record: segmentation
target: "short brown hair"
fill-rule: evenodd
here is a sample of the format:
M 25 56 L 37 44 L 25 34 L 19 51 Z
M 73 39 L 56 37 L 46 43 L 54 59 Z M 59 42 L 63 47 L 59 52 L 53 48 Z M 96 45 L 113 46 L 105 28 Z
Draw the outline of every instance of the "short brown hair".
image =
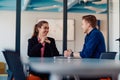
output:
M 95 28 L 97 24 L 97 20 L 95 16 L 93 15 L 86 15 L 82 17 L 82 21 L 83 19 L 89 23 L 90 23 L 90 25 L 94 28 Z

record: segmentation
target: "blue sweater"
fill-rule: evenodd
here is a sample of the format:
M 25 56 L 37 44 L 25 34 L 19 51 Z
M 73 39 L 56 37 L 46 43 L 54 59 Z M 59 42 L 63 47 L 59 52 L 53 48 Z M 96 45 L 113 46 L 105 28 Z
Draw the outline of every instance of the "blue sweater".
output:
M 83 58 L 99 58 L 101 53 L 101 52 L 105 52 L 106 50 L 105 42 L 104 39 L 103 35 L 98 29 L 94 28 L 90 33 L 86 35 L 84 45 L 82 51 L 80 52 L 80 56 Z

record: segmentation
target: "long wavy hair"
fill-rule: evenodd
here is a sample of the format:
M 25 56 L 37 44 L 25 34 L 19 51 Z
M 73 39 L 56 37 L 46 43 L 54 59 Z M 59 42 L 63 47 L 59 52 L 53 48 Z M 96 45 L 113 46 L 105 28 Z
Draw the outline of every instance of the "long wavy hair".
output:
M 42 25 L 46 23 L 48 24 L 48 22 L 43 20 L 44 21 L 41 21 L 36 24 L 35 24 L 33 33 L 32 37 L 34 37 L 38 36 L 39 30 L 38 32 L 38 28 L 41 28 Z

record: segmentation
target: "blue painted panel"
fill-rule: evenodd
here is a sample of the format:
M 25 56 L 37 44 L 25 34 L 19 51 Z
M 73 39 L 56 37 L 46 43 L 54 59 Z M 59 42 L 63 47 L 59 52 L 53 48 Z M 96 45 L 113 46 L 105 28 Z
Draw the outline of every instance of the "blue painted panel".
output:
M 49 7 L 57 5 L 57 6 L 61 6 L 62 9 L 63 6 L 63 2 L 59 2 L 55 0 L 28 0 L 30 1 L 27 6 L 25 10 L 28 11 L 33 11 L 48 12 L 60 12 L 60 9 L 58 8 L 56 8 L 52 9 L 52 8 L 41 10 L 36 10 L 33 8 L 37 8 L 41 7 L 39 8 Z M 106 14 L 107 13 L 107 4 L 94 4 L 91 2 L 87 2 L 85 5 L 82 1 L 80 4 L 78 3 L 70 8 L 68 11 L 69 12 L 75 13 L 73 12 L 78 13 L 97 13 L 95 11 L 85 8 L 86 6 L 90 6 L 101 9 L 106 9 L 106 11 L 101 12 L 101 14 Z M 16 0 L 0 0 L 0 10 L 16 10 Z M 24 0 L 20 0 L 22 1 L 21 4 L 22 7 L 21 10 L 24 6 L 25 8 L 24 1 Z M 61 12 L 62 11 L 64 10 L 61 10 Z M 99 1 L 101 0 L 97 0 Z

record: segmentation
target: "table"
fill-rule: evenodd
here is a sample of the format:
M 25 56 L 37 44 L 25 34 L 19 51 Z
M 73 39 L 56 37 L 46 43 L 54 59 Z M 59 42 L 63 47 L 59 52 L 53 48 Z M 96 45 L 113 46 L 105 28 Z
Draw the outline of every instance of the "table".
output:
M 82 76 L 89 77 L 94 77 L 107 76 L 111 76 L 112 78 L 112 80 L 118 80 L 118 76 L 120 72 L 120 61 L 113 60 L 101 59 L 82 59 L 66 58 L 60 58 L 54 57 L 52 58 L 28 58 L 28 64 L 31 69 L 37 72 L 44 72 L 49 73 L 47 72 L 51 73 L 51 75 L 50 80 L 61 80 L 61 76 L 64 75 L 71 75 L 75 74 L 84 77 Z

